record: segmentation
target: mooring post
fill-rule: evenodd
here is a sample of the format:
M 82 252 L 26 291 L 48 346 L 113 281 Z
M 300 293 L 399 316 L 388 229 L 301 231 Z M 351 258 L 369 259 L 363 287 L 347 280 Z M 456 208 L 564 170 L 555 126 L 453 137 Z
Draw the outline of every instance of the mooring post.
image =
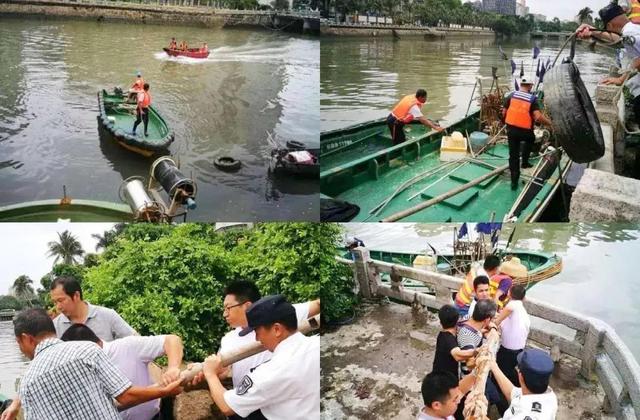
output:
M 360 290 L 360 294 L 365 298 L 371 298 L 376 296 L 377 290 L 377 284 L 376 277 L 379 276 L 375 271 L 370 269 L 369 264 L 371 260 L 369 250 L 363 247 L 358 247 L 351 251 L 353 256 L 355 268 L 354 270 L 355 276 L 358 282 Z M 374 272 L 370 273 L 370 271 Z
M 583 377 L 587 379 L 590 379 L 595 369 L 595 361 L 602 343 L 606 327 L 599 320 L 591 318 L 589 321 L 589 326 L 585 338 L 583 348 L 583 353 L 581 359 L 581 367 L 580 372 Z

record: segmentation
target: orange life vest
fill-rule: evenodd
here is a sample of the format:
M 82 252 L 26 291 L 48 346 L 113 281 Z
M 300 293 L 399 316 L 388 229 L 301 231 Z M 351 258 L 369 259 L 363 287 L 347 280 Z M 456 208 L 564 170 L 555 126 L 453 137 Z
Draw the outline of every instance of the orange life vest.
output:
M 399 121 L 406 123 L 413 121 L 413 115 L 409 113 L 410 109 L 416 104 L 421 110 L 423 103 L 419 102 L 414 94 L 410 94 L 402 98 L 396 106 L 392 109 L 391 114 Z
M 636 24 L 640 24 L 640 1 L 636 0 L 630 0 L 629 5 L 630 5 L 630 9 L 628 15 L 629 20 L 633 23 Z
M 507 275 L 503 274 L 497 274 L 492 276 L 489 280 L 489 286 L 490 298 L 494 300 L 501 281 L 505 279 L 508 279 L 512 281 L 511 277 Z M 498 303 L 498 308 L 502 308 L 508 303 L 508 299 L 507 294 L 503 294 L 500 301 Z
M 506 113 L 506 124 L 523 129 L 533 129 L 533 120 L 531 114 L 531 107 L 536 99 L 534 95 L 526 92 L 516 91 L 518 92 L 513 93 L 511 97 L 509 107 Z
M 139 101 L 139 107 L 145 109 L 149 107 L 151 103 L 151 97 L 149 93 L 145 91 L 141 93 L 143 94 L 143 99 L 140 103 Z
M 468 306 L 473 299 L 474 293 L 473 281 L 476 275 L 471 271 L 465 276 L 465 279 L 462 285 L 456 294 L 455 303 L 460 307 Z

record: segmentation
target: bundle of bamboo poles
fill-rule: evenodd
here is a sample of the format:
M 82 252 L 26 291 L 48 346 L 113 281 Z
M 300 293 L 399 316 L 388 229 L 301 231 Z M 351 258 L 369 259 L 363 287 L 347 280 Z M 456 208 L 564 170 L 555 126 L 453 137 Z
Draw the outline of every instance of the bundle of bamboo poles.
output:
M 498 332 L 493 328 L 487 335 L 484 343 L 479 349 L 475 364 L 475 372 L 476 380 L 471 390 L 467 395 L 463 412 L 464 416 L 466 420 L 490 420 L 487 415 L 488 409 L 488 402 L 485 396 L 485 389 L 492 361 L 494 361 L 500 344 L 500 337 Z

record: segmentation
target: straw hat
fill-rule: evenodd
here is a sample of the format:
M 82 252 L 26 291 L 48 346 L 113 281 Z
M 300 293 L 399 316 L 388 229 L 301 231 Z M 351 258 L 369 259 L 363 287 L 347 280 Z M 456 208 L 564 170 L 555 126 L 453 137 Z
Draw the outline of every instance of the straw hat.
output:
M 499 272 L 508 275 L 513 278 L 520 278 L 528 276 L 528 271 L 526 267 L 521 263 L 519 258 L 515 257 L 510 257 L 501 264 L 499 268 Z

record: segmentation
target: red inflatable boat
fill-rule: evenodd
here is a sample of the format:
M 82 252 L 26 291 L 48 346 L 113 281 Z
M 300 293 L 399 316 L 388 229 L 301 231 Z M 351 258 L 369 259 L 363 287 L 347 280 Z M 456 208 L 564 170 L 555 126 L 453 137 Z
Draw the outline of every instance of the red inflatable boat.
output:
M 194 58 L 208 58 L 210 51 L 203 52 L 198 48 L 191 48 L 186 50 L 179 50 L 175 49 L 163 48 L 164 51 L 170 56 L 184 56 Z

